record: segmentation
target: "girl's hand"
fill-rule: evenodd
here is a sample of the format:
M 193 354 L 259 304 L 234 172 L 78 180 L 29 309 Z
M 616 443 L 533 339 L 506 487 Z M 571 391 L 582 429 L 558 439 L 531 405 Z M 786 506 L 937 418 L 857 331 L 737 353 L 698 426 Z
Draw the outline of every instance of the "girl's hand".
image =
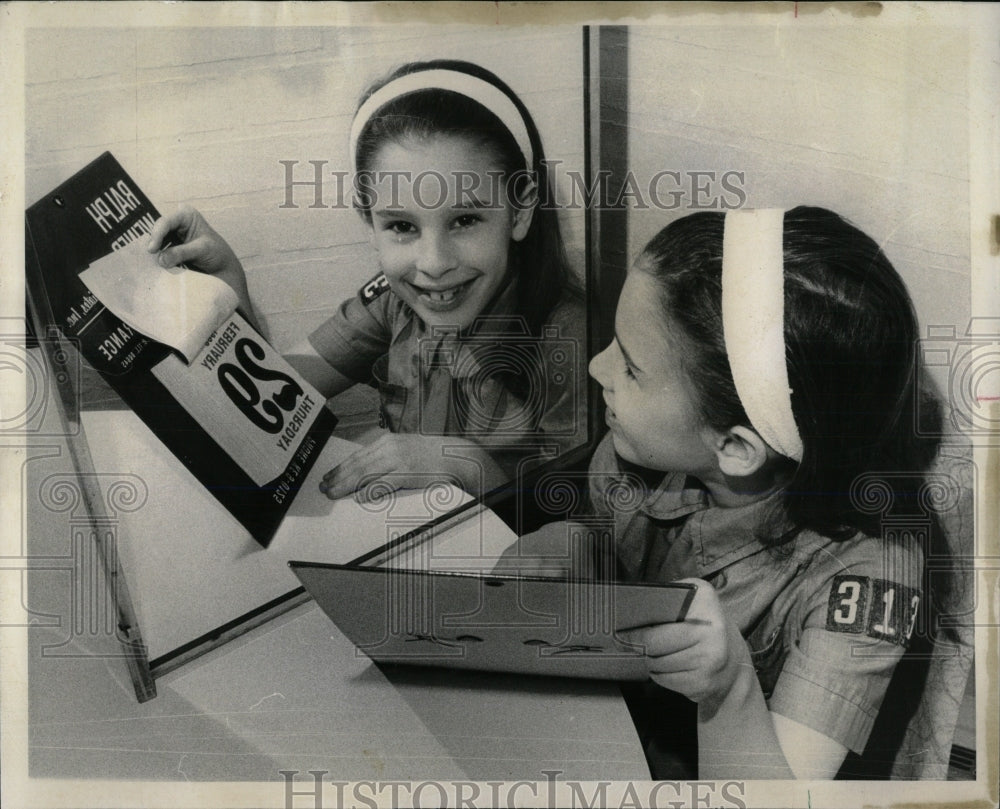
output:
M 244 270 L 238 258 L 225 240 L 212 228 L 198 211 L 189 205 L 181 205 L 175 212 L 159 219 L 153 224 L 147 249 L 151 253 L 159 252 L 158 263 L 167 269 L 182 263 L 202 272 L 215 275 L 232 287 L 239 297 L 239 309 L 254 326 L 258 326 L 250 298 Z M 164 248 L 164 244 L 172 234 L 169 240 L 177 243 Z
M 181 205 L 175 212 L 159 219 L 153 224 L 147 249 L 151 253 L 161 252 L 157 259 L 162 266 L 168 268 L 184 263 L 204 273 L 225 275 L 243 272 L 239 260 L 228 244 L 207 222 L 197 210 L 188 205 Z M 170 234 L 177 236 L 172 241 L 179 242 L 173 246 L 162 247 Z
M 520 538 L 503 552 L 494 567 L 494 572 L 511 575 L 554 577 L 565 577 L 574 575 L 573 566 L 574 561 L 569 538 L 574 526 L 572 522 L 556 522 L 544 525 L 536 531 Z
M 750 665 L 747 648 L 736 626 L 729 621 L 711 584 L 699 579 L 686 579 L 685 582 L 696 584 L 698 588 L 686 618 L 683 622 L 663 624 L 631 630 L 620 634 L 631 643 L 645 646 L 647 662 L 651 678 L 661 686 L 677 692 L 706 707 L 719 703 L 725 698 L 735 683 L 743 665 Z
M 494 568 L 494 572 L 511 575 L 555 577 L 565 577 L 586 581 L 606 581 L 614 572 L 614 556 L 613 547 L 605 541 L 600 531 L 595 531 L 593 527 L 573 521 L 565 521 L 546 524 L 534 532 L 523 536 L 503 552 Z
M 354 494 L 359 502 L 367 501 L 371 492 L 382 493 L 395 490 L 424 488 L 431 483 L 442 481 L 458 485 L 475 495 L 493 486 L 499 470 L 482 448 L 470 441 L 446 436 L 430 436 L 391 433 L 382 436 L 370 445 L 359 449 L 323 477 L 319 487 L 331 500 Z M 444 454 L 445 449 L 461 448 L 455 458 Z M 470 463 L 470 458 L 476 460 L 476 464 Z

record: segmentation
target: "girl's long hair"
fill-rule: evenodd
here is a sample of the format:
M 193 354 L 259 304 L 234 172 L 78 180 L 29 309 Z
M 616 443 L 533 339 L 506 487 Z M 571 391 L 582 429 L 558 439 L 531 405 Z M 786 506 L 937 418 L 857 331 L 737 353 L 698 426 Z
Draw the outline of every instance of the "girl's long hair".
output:
M 785 459 L 788 478 L 779 510 L 757 528 L 761 543 L 777 551 L 804 528 L 838 541 L 858 533 L 881 537 L 883 515 L 866 497 L 882 497 L 887 486 L 895 504 L 911 511 L 925 499 L 926 473 L 936 455 L 943 422 L 936 394 L 923 385 L 917 370 L 918 327 L 912 303 L 902 280 L 875 241 L 836 214 L 821 208 L 799 207 L 785 213 L 783 245 L 786 362 L 794 417 L 804 446 L 801 463 Z M 721 308 L 721 280 L 724 213 L 704 212 L 678 219 L 659 232 L 645 248 L 642 269 L 657 280 L 670 334 L 683 344 L 682 359 L 705 424 L 723 433 L 735 425 L 751 426 L 736 391 L 725 347 Z M 947 559 L 948 545 L 935 514 L 930 514 L 931 529 L 923 548 L 924 553 Z M 953 582 L 941 580 L 934 595 L 938 602 L 950 596 Z

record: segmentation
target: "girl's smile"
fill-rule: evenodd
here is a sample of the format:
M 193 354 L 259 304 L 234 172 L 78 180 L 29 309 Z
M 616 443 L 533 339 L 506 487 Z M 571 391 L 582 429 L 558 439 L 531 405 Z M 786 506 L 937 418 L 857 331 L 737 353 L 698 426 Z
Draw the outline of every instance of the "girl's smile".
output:
M 506 201 L 499 168 L 488 151 L 462 136 L 435 135 L 425 138 L 391 142 L 380 149 L 373 164 L 371 194 L 374 201 L 371 213 L 372 241 L 382 269 L 395 292 L 429 325 L 466 328 L 490 303 L 509 281 L 509 253 L 511 241 L 520 241 L 527 234 L 532 214 L 531 209 L 516 209 Z
M 467 294 L 475 282 L 475 278 L 468 281 L 459 283 L 455 285 L 438 287 L 432 286 L 423 286 L 410 282 L 403 282 L 409 285 L 425 306 L 436 312 L 446 312 L 460 308 Z

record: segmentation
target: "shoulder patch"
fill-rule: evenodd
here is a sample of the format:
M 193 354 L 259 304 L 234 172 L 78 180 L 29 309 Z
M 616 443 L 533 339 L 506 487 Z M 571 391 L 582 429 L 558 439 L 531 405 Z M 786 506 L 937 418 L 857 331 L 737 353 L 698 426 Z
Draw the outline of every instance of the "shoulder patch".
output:
M 359 291 L 358 295 L 364 305 L 369 305 L 379 297 L 390 289 L 388 281 L 384 273 L 379 273 L 362 287 Z
M 864 631 L 871 581 L 867 576 L 839 575 L 834 577 L 829 597 L 826 628 L 830 631 L 858 634 Z
M 829 594 L 826 627 L 827 631 L 863 634 L 878 640 L 884 640 L 904 646 L 908 644 L 917 620 L 920 601 L 920 594 L 918 590 L 889 581 L 861 576 L 844 574 L 834 577 Z

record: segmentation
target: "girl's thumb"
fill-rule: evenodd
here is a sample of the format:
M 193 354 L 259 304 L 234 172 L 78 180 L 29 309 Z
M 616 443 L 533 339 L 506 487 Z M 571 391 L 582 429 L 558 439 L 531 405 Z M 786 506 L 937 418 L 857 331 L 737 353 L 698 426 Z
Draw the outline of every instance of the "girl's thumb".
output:
M 161 267 L 169 269 L 181 263 L 181 259 L 178 257 L 176 249 L 171 246 L 160 251 L 157 256 L 157 262 Z

